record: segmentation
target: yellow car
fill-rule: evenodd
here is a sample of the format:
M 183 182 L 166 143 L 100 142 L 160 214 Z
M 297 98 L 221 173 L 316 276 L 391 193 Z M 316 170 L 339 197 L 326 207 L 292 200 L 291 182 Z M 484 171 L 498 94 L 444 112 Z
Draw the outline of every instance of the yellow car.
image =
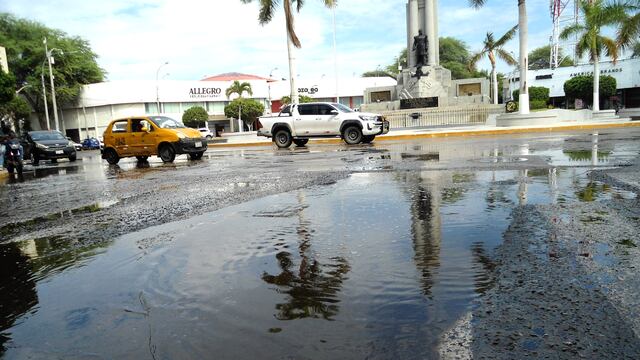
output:
M 145 116 L 126 118 L 112 121 L 104 132 L 104 149 L 101 157 L 111 164 L 117 164 L 122 157 L 135 157 L 140 161 L 145 161 L 150 155 L 157 155 L 165 162 L 173 162 L 177 154 L 189 154 L 190 160 L 199 160 L 207 149 L 207 143 L 201 136 L 198 130 L 185 127 L 182 123 L 166 116 Z

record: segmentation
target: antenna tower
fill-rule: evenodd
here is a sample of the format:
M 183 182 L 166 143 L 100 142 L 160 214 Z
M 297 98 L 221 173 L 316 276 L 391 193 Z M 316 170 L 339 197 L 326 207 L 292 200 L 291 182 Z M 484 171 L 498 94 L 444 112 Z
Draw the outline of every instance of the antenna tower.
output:
M 550 39 L 550 45 L 551 49 L 550 56 L 550 68 L 556 69 L 562 61 L 561 54 L 565 49 L 564 56 L 569 56 L 566 54 L 572 54 L 575 63 L 579 62 L 575 53 L 574 47 L 577 42 L 577 37 L 576 39 L 561 41 L 560 34 L 564 28 L 579 23 L 579 0 L 550 0 L 550 11 L 552 19 L 552 35 Z

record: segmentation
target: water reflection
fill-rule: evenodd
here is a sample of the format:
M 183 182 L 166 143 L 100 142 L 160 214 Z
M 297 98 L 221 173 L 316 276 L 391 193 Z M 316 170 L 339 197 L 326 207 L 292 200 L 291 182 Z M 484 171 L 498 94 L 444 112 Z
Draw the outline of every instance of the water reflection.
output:
M 330 320 L 339 313 L 338 296 L 347 275 L 351 268 L 348 262 L 345 258 L 338 256 L 330 258 L 330 263 L 322 264 L 315 256 L 311 249 L 312 233 L 309 228 L 311 222 L 304 218 L 305 201 L 303 193 L 298 193 L 299 211 L 297 212 L 298 224 L 296 230 L 298 237 L 298 250 L 299 264 L 296 266 L 293 254 L 287 251 L 282 251 L 275 255 L 282 272 L 276 276 L 264 272 L 262 278 L 266 283 L 278 286 L 277 292 L 289 295 L 285 302 L 275 305 L 277 312 L 274 316 L 280 320 L 290 320 L 306 318 L 319 318 Z
M 36 285 L 32 275 L 32 268 L 29 262 L 30 257 L 23 252 L 29 253 L 33 250 L 28 245 L 22 250 L 13 244 L 9 246 L 0 246 L 0 357 L 6 350 L 5 345 L 10 339 L 10 334 L 3 333 L 14 325 L 15 321 L 29 311 L 38 304 L 38 298 L 36 290 Z
M 476 266 L 480 268 L 480 271 L 477 271 L 474 277 L 475 287 L 475 293 L 481 294 L 493 286 L 494 280 L 493 273 L 497 265 L 486 253 L 483 242 L 476 242 L 471 245 L 472 260 Z

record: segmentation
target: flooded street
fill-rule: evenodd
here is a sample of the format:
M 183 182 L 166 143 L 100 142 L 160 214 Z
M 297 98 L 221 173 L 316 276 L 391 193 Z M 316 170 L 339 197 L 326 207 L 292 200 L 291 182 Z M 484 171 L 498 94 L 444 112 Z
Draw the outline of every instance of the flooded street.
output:
M 312 144 L 305 148 L 278 150 L 270 148 L 209 149 L 202 161 L 190 162 L 181 156 L 170 166 L 153 157 L 147 164 L 124 159 L 119 166 L 108 166 L 97 152 L 82 152 L 77 162 L 26 166 L 24 181 L 6 180 L 0 190 L 0 357 L 8 359 L 96 358 L 177 359 L 189 358 L 352 359 L 519 358 L 523 356 L 565 358 L 640 358 L 640 278 L 638 274 L 640 235 L 639 179 L 640 129 L 585 132 L 383 142 L 358 146 Z

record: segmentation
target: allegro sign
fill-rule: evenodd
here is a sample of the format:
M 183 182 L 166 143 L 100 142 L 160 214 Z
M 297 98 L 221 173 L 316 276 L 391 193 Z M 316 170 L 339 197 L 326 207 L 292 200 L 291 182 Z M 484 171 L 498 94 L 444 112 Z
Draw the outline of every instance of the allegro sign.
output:
M 193 88 L 190 88 L 189 92 L 189 96 L 192 98 L 201 98 L 220 97 L 222 92 L 222 88 L 206 87 L 197 87 Z

